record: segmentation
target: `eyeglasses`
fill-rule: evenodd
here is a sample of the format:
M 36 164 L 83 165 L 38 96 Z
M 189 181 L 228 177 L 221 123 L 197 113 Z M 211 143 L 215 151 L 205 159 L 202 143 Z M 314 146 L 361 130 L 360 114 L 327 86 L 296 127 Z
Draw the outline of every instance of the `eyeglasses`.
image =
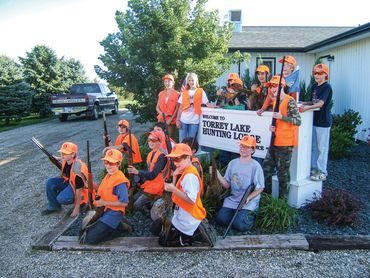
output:
M 157 142 L 160 140 L 156 139 L 147 139 L 147 142 Z
M 323 72 L 314 72 L 314 75 L 322 75 L 326 73 Z
M 104 160 L 104 165 L 115 166 L 119 165 L 119 162 L 110 162 L 106 160 Z
M 117 128 L 126 128 L 126 126 L 124 125 L 118 125 Z
M 174 156 L 173 161 L 177 163 L 180 162 L 188 156 L 181 156 L 179 157 L 175 157 Z

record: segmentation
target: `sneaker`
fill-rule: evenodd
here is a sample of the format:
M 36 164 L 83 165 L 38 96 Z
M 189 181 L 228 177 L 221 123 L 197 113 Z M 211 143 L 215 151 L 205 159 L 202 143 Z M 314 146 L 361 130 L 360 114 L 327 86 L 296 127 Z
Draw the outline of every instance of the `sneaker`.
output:
M 45 209 L 47 210 L 43 210 L 41 213 L 41 215 L 47 215 L 60 212 L 62 210 L 60 209 Z
M 316 181 L 324 181 L 328 178 L 327 177 L 324 173 L 320 172 L 316 173 L 315 175 L 311 175 L 311 180 Z
M 310 173 L 310 176 L 314 176 L 315 175 L 319 172 L 318 169 L 312 169 Z

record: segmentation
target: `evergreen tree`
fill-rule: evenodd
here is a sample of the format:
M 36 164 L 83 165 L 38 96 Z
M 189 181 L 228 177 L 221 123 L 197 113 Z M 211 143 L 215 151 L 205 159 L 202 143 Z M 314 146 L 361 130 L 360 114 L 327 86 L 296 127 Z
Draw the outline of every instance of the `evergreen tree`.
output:
M 7 56 L 4 55 L 0 55 L 0 87 L 10 85 L 18 82 L 22 80 L 22 72 L 21 67 L 17 63 Z

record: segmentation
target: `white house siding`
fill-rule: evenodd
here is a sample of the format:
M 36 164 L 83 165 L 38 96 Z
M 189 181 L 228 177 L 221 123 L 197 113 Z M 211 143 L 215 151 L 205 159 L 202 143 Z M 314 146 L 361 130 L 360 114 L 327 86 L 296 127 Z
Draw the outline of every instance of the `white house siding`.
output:
M 332 112 L 336 114 L 342 114 L 345 110 L 352 109 L 360 113 L 363 122 L 358 128 L 358 133 L 357 138 L 364 141 L 367 141 L 370 127 L 370 77 L 369 73 L 370 63 L 370 37 L 356 42 L 353 42 L 343 46 L 334 48 L 325 52 L 317 53 L 317 57 L 323 56 L 329 54 L 334 56 L 334 61 L 329 63 L 323 59 L 324 64 L 330 65 L 330 83 L 333 89 L 333 94 L 334 104 Z

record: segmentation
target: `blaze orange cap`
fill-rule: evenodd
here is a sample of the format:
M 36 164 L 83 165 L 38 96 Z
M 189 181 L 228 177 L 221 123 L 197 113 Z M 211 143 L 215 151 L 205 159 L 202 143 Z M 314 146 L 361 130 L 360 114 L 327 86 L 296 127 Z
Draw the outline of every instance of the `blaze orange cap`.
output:
M 180 144 L 176 144 L 172 149 L 172 150 L 170 154 L 166 155 L 166 157 L 179 157 L 185 155 L 192 156 L 193 154 L 191 149 L 189 145 L 182 143 L 178 143 Z
M 123 125 L 127 127 L 128 129 L 130 127 L 129 122 L 126 120 L 120 120 L 118 123 L 118 125 Z
M 102 160 L 105 160 L 110 162 L 115 163 L 121 162 L 123 158 L 122 154 L 119 150 L 115 149 L 108 149 L 105 154 L 104 158 L 100 159 Z
M 239 75 L 236 73 L 231 73 L 229 74 L 228 75 L 227 80 L 230 80 L 239 79 Z
M 78 146 L 75 144 L 71 142 L 67 142 L 63 143 L 60 149 L 59 151 L 58 149 L 58 152 L 66 154 L 77 153 L 78 151 Z
M 265 65 L 261 65 L 257 67 L 256 72 L 267 72 L 269 75 L 270 71 L 269 68 Z
M 161 79 L 164 80 L 168 79 L 173 81 L 174 83 L 175 81 L 173 75 L 169 74 L 167 74 Z
M 278 85 L 280 80 L 280 75 L 274 75 L 268 83 L 266 83 L 268 87 L 269 86 L 274 85 Z M 286 86 L 286 83 L 284 78 L 282 78 L 281 82 L 282 86 Z
M 154 131 L 146 132 L 145 135 L 149 137 L 149 135 L 151 135 L 160 141 L 163 141 L 164 133 L 156 130 L 152 130 Z
M 247 136 L 245 136 L 238 142 L 242 145 L 249 147 L 256 148 L 256 141 L 254 137 L 246 135 Z
M 315 65 L 315 66 L 313 70 L 313 75 L 316 72 L 324 72 L 326 75 L 325 79 L 328 80 L 329 69 L 327 65 L 323 64 L 319 64 Z
M 237 79 L 233 79 L 230 83 L 230 85 L 237 84 L 243 86 L 243 83 L 241 79 L 239 78 L 235 78 Z
M 295 69 L 297 65 L 296 59 L 292 56 L 286 55 L 285 58 L 285 63 L 287 63 L 292 64 Z M 282 58 L 277 61 L 280 63 L 284 62 L 283 61 L 283 58 Z

